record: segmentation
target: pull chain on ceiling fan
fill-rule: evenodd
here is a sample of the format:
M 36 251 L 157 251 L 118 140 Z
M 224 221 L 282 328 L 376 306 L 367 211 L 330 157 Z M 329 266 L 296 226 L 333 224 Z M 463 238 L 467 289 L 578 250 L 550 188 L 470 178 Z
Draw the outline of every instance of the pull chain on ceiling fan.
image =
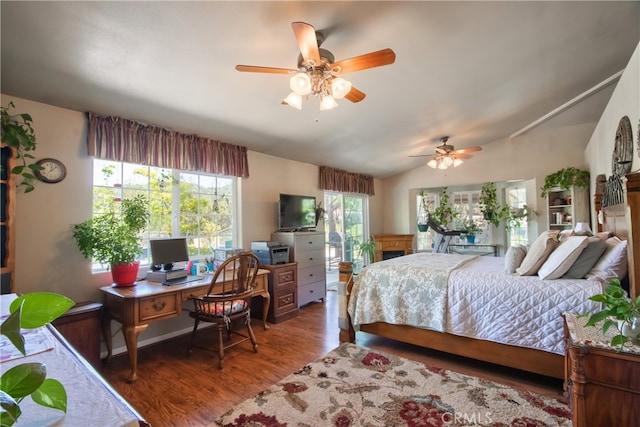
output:
M 449 136 L 444 136 L 439 140 L 442 144 L 435 149 L 436 153 L 428 155 L 414 155 L 408 157 L 420 157 L 435 156 L 435 158 L 430 160 L 427 165 L 433 168 L 444 170 L 450 167 L 456 167 L 462 164 L 464 159 L 468 159 L 474 157 L 465 153 L 480 151 L 483 149 L 478 146 L 455 150 L 454 146 L 447 144 Z
M 291 92 L 281 103 L 298 109 L 302 109 L 302 98 L 308 99 L 311 95 L 321 97 L 320 110 L 326 110 L 334 108 L 338 105 L 335 99 L 345 98 L 354 103 L 362 101 L 366 95 L 355 87 L 348 81 L 342 78 L 343 74 L 395 63 L 395 52 L 391 49 L 384 49 L 336 62 L 332 53 L 319 47 L 324 40 L 324 34 L 315 31 L 312 25 L 302 22 L 293 22 L 292 26 L 300 51 L 298 63 L 298 70 L 292 69 L 245 65 L 237 65 L 235 69 L 242 72 L 251 72 L 281 74 L 293 74 L 290 80 Z

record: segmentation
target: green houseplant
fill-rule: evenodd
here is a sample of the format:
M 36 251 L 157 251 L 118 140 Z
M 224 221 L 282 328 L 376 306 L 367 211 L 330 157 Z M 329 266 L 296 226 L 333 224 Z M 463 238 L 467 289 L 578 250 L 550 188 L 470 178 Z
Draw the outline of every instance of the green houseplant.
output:
M 136 278 L 139 265 L 136 259 L 142 252 L 139 235 L 146 227 L 150 215 L 147 200 L 141 194 L 133 198 L 122 200 L 122 214 L 112 209 L 100 215 L 94 217 L 82 223 L 74 225 L 72 229 L 74 239 L 82 254 L 88 259 L 94 259 L 111 267 L 114 283 L 121 286 L 133 284 Z M 119 272 L 124 271 L 126 277 L 120 278 Z
M 448 191 L 448 187 L 443 187 L 440 194 L 438 206 L 434 210 L 432 214 L 432 218 L 441 225 L 446 227 L 453 222 L 459 217 L 459 212 L 454 209 L 451 205 L 450 200 L 450 195 Z
M 30 396 L 34 402 L 40 405 L 60 410 L 66 413 L 67 405 L 67 396 L 64 387 L 58 380 L 47 378 L 46 366 L 42 363 L 36 362 L 25 362 L 8 369 L 4 369 L 0 381 L 0 426 L 13 426 L 22 413 L 19 405 L 26 397 Z M 68 298 L 58 294 L 47 292 L 26 293 L 12 301 L 9 310 L 10 315 L 0 324 L 0 333 L 6 336 L 10 341 L 22 354 L 26 356 L 24 337 L 20 329 L 33 329 L 41 327 L 51 322 L 61 315 L 74 305 L 73 301 Z
M 481 211 L 485 219 L 495 226 L 497 227 L 502 219 L 504 219 L 508 213 L 509 209 L 507 206 L 503 206 L 498 203 L 497 192 L 496 186 L 494 182 L 487 182 L 482 185 L 479 201 Z
M 371 239 L 363 242 L 358 245 L 359 256 L 363 258 L 366 265 L 374 262 L 375 258 L 376 248 L 376 242 L 372 237 Z
M 35 175 L 32 173 L 37 170 L 42 170 L 42 167 L 34 162 L 29 162 L 35 157 L 30 153 L 36 149 L 36 141 L 35 132 L 32 126 L 33 121 L 30 115 L 25 113 L 13 115 L 8 110 L 15 107 L 11 101 L 7 107 L 0 107 L 1 133 L 0 141 L 10 147 L 15 158 L 18 164 L 11 169 L 11 173 L 21 176 L 23 180 L 18 184 L 26 194 L 34 190 Z
M 541 188 L 541 196 L 546 197 L 550 190 L 554 188 L 560 188 L 563 190 L 570 190 L 572 186 L 575 186 L 584 188 L 588 188 L 590 184 L 590 172 L 586 170 L 582 170 L 574 167 L 568 167 L 546 176 L 544 184 Z
M 590 300 L 603 303 L 605 308 L 598 312 L 591 314 L 586 324 L 588 326 L 596 326 L 597 323 L 602 321 L 602 330 L 605 334 L 612 326 L 618 329 L 619 333 L 612 338 L 611 345 L 621 348 L 628 341 L 637 341 L 640 337 L 640 295 L 633 299 L 629 297 L 627 293 L 622 287 L 619 279 L 611 279 L 611 282 L 605 289 L 604 293 L 593 295 Z
M 427 197 L 424 191 L 420 191 L 419 196 L 420 194 L 420 199 L 417 220 L 417 227 L 420 232 L 426 232 L 428 229 L 428 222 L 429 210 L 427 204 Z
M 469 218 L 463 222 L 462 227 L 463 233 L 466 237 L 468 243 L 474 243 L 476 234 L 477 234 L 482 230 L 478 223 L 471 218 Z

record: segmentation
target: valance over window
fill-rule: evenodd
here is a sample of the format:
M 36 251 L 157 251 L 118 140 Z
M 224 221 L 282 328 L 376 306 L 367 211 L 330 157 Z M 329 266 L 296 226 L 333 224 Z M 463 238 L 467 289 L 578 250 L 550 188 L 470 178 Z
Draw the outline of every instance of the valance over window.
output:
M 189 135 L 117 117 L 102 117 L 88 111 L 89 127 L 87 137 L 88 155 L 101 159 L 146 165 L 158 167 L 246 178 L 249 176 L 247 148 L 233 145 L 193 135 Z
M 328 190 L 341 192 L 366 194 L 371 196 L 375 195 L 373 177 L 371 176 L 349 172 L 324 166 L 320 166 L 319 175 L 320 173 L 320 187 L 324 190 Z

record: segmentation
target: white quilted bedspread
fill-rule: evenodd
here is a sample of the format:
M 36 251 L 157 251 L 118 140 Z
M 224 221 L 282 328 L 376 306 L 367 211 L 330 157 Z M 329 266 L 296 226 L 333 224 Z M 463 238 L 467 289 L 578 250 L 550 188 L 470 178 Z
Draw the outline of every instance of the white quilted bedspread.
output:
M 600 304 L 589 300 L 590 296 L 602 292 L 602 284 L 597 280 L 574 279 L 543 280 L 536 276 L 511 275 L 504 272 L 504 258 L 424 253 L 401 257 L 368 266 L 361 274 L 377 277 L 372 286 L 360 286 L 361 276 L 355 281 L 348 307 L 355 329 L 359 325 L 378 321 L 390 323 L 404 324 L 512 345 L 537 349 L 558 354 L 564 354 L 562 312 L 580 313 L 593 312 L 601 309 Z M 431 265 L 447 260 L 439 269 L 438 277 L 449 276 L 448 285 L 444 287 L 446 297 L 433 289 L 425 291 L 420 285 L 426 276 L 420 270 L 420 264 Z M 438 319 L 440 306 L 445 308 L 445 317 L 440 325 Z M 410 267 L 401 266 L 407 260 Z M 435 305 L 430 305 L 429 299 L 434 299 Z
M 450 273 L 448 293 L 448 307 L 446 331 L 453 334 L 477 338 L 507 344 L 538 349 L 558 354 L 564 354 L 562 313 L 567 312 L 580 313 L 593 312 L 601 309 L 600 304 L 589 300 L 590 296 L 602 292 L 602 284 L 596 280 L 573 279 L 541 280 L 538 276 L 520 276 L 504 273 L 504 258 L 481 257 Z

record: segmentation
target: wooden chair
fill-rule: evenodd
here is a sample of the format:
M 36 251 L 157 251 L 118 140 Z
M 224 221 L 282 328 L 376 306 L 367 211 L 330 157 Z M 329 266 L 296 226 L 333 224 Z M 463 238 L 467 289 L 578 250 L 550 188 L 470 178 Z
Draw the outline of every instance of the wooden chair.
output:
M 228 259 L 217 268 L 206 294 L 200 297 L 192 297 L 194 304 L 194 310 L 189 313 L 195 320 L 188 351 L 190 354 L 194 346 L 198 326 L 201 321 L 214 324 L 217 330 L 218 342 L 219 368 L 223 369 L 224 350 L 241 343 L 250 340 L 256 353 L 259 351 L 251 325 L 250 311 L 251 303 L 251 294 L 259 267 L 259 258 L 252 253 L 243 252 Z M 241 318 L 246 328 L 246 334 L 233 329 L 232 323 Z M 231 340 L 232 333 L 243 338 L 238 340 Z M 226 331 L 227 344 L 225 344 L 223 337 L 223 331 Z

